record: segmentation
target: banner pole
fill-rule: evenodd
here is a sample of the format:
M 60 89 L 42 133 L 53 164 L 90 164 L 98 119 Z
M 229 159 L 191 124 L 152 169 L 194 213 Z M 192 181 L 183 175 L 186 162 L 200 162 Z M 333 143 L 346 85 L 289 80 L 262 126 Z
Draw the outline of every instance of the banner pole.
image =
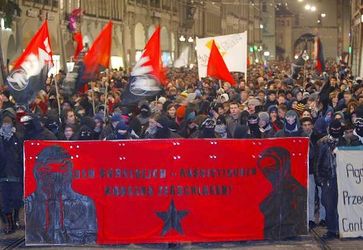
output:
M 61 117 L 61 112 L 60 99 L 58 86 L 56 78 L 56 76 L 54 77 L 54 81 L 56 92 L 57 103 L 58 109 L 58 114 L 60 120 Z
M 5 70 L 4 60 L 3 56 L 2 45 L 2 40 L 1 42 L 2 36 L 2 29 L 0 26 L 0 65 L 1 71 L 0 69 L 2 84 L 5 85 L 6 83 L 7 72 Z
M 94 116 L 96 113 L 95 106 L 95 102 L 94 89 L 94 85 L 95 85 L 93 81 L 91 84 L 92 96 L 92 100 L 93 114 Z
M 104 118 L 106 119 L 107 112 L 108 110 L 107 106 L 108 92 L 109 79 L 108 77 L 108 81 L 105 82 L 105 101 L 104 103 L 105 107 Z

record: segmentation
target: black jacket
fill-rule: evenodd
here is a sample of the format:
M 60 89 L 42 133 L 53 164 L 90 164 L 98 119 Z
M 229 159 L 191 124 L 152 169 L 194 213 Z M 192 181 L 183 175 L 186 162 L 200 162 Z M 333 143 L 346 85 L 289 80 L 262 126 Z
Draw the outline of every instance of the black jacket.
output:
M 23 152 L 22 147 L 23 143 L 21 139 L 15 134 L 8 140 L 7 140 L 0 136 L 0 181 L 23 182 Z
M 327 181 L 336 178 L 336 155 L 334 151 L 337 147 L 343 146 L 347 146 L 346 140 L 342 137 L 335 141 L 331 139 L 329 135 L 327 135 L 319 140 L 317 144 L 317 155 L 316 159 L 317 173 L 317 182 Z

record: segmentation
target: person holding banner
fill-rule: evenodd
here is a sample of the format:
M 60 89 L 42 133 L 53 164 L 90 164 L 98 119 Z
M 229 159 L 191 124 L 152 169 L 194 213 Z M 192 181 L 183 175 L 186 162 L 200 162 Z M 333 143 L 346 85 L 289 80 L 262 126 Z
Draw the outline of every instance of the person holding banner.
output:
M 357 107 L 356 114 L 356 118 L 354 123 L 354 127 L 353 134 L 349 139 L 349 145 L 352 146 L 362 146 L 363 144 L 363 105 L 361 105 Z
M 347 146 L 347 141 L 343 136 L 344 130 L 342 125 L 340 121 L 335 119 L 331 123 L 329 127 L 329 134 L 318 141 L 317 146 L 317 158 L 316 163 L 318 168 L 316 181 L 317 185 L 321 186 L 322 190 L 322 203 L 326 210 L 326 218 L 327 232 L 325 236 L 324 234 L 324 239 L 329 239 L 338 238 L 339 229 L 338 228 L 338 214 L 337 209 L 338 197 L 336 169 L 337 165 L 336 160 L 336 148 L 342 146 Z
M 14 232 L 19 225 L 19 211 L 22 206 L 23 182 L 23 142 L 20 134 L 15 130 L 15 111 L 11 112 L 9 109 L 3 110 L 0 131 L 0 193 L 1 211 L 5 216 L 6 225 L 4 231 L 5 234 L 10 234 Z

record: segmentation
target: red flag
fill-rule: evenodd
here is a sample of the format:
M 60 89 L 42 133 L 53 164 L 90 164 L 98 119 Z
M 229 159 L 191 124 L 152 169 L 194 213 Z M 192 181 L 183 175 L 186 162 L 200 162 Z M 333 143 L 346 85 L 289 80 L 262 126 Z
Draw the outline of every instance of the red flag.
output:
M 74 59 L 77 59 L 79 54 L 83 49 L 83 41 L 81 32 L 77 32 L 73 34 L 73 38 L 77 43 L 77 44 L 74 54 Z
M 48 70 L 53 65 L 52 54 L 47 22 L 46 20 L 31 40 L 21 56 L 18 58 L 14 64 L 14 68 L 7 78 L 7 82 L 10 91 L 18 104 L 29 104 L 35 97 L 40 90 L 44 89 L 44 85 L 47 78 Z
M 153 34 L 145 46 L 143 54 L 141 58 L 148 58 L 148 61 L 141 66 L 151 66 L 153 71 L 149 72 L 154 76 L 162 83 L 164 83 L 166 78 L 165 76 L 161 58 L 160 37 L 160 26 L 158 26 Z
M 91 76 L 97 73 L 100 69 L 100 67 L 108 68 L 110 63 L 111 52 L 112 34 L 112 22 L 110 21 L 103 29 L 93 43 L 87 54 L 85 55 L 84 60 L 85 69 L 84 72 L 86 78 L 92 78 Z
M 208 61 L 207 74 L 209 76 L 231 83 L 231 85 L 236 85 L 236 83 L 228 69 L 216 45 L 214 39 L 213 41 L 210 56 Z
M 314 51 L 316 63 L 315 64 L 315 68 L 317 72 L 322 73 L 324 70 L 325 72 L 325 65 L 324 60 L 323 49 L 321 41 L 319 37 L 315 37 L 314 46 Z
M 45 21 L 38 31 L 34 36 L 23 53 L 17 60 L 14 64 L 14 69 L 19 68 L 24 61 L 31 55 L 35 55 L 41 63 L 46 64 L 51 64 L 53 67 L 52 51 L 51 49 L 49 36 L 48 27 L 47 21 Z

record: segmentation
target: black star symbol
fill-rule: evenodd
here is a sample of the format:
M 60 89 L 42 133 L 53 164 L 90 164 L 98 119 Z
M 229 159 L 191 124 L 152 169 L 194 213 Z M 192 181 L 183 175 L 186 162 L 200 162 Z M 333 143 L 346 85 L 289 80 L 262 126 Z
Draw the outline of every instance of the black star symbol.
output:
M 176 208 L 173 200 L 171 200 L 171 202 L 167 211 L 165 212 L 156 212 L 157 216 L 163 220 L 164 224 L 163 229 L 161 235 L 165 236 L 167 232 L 174 228 L 179 234 L 184 234 L 181 225 L 180 220 L 188 214 L 188 211 L 184 210 L 176 210 Z

